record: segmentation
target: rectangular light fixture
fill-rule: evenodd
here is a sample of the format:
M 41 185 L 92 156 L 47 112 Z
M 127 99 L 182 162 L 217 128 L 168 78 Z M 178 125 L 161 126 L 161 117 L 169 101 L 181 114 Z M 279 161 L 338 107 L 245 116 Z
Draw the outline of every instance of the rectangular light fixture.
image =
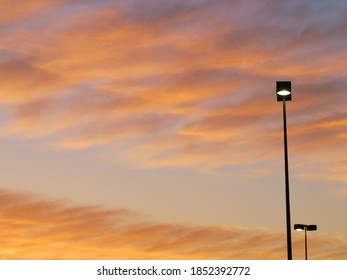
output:
M 277 81 L 276 84 L 276 89 L 277 101 L 281 101 L 285 100 L 286 101 L 290 101 L 291 99 L 292 90 L 291 89 L 291 81 Z

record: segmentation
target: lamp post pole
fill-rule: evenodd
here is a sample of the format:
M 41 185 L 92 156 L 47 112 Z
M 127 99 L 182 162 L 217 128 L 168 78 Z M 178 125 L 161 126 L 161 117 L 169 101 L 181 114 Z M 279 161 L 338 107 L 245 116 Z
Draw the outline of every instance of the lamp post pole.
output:
M 307 253 L 307 227 L 305 224 L 305 260 L 309 259 L 307 257 L 308 254 Z
M 284 97 L 283 98 L 283 118 L 284 140 L 284 151 L 285 173 L 285 186 L 286 208 L 286 214 L 287 236 L 287 252 L 288 260 L 292 260 L 292 250 L 291 233 L 291 229 L 290 208 L 290 201 L 289 182 L 289 178 L 288 157 L 287 136 L 286 114 L 286 101 Z

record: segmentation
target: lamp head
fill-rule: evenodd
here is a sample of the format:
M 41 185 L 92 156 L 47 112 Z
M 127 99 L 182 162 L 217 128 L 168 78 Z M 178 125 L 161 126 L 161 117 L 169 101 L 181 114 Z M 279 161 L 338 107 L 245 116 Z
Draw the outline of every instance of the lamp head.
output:
M 286 101 L 290 101 L 291 99 L 291 81 L 277 81 L 276 84 L 276 89 L 277 101 L 281 101 L 285 100 Z
M 295 224 L 294 226 L 294 230 L 298 231 L 302 231 L 305 230 L 306 225 L 302 224 Z
M 316 231 L 317 229 L 317 225 L 307 225 L 307 230 L 310 231 Z

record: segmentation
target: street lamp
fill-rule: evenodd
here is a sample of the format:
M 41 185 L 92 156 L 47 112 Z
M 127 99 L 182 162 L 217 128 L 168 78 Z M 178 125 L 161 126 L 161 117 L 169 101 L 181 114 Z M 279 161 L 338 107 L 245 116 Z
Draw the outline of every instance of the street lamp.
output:
M 305 257 L 306 261 L 308 259 L 307 256 L 307 231 L 316 231 L 317 229 L 317 225 L 313 225 L 299 224 L 295 224 L 294 226 L 294 230 L 298 231 L 302 231 L 305 230 Z
M 288 160 L 287 135 L 286 118 L 286 102 L 291 100 L 291 81 L 276 81 L 276 89 L 277 101 L 282 101 L 283 105 L 283 118 L 284 140 L 284 152 L 285 174 L 285 186 L 286 208 L 286 213 L 287 235 L 287 252 L 288 260 L 292 260 L 292 251 L 291 232 L 290 209 L 289 181 Z

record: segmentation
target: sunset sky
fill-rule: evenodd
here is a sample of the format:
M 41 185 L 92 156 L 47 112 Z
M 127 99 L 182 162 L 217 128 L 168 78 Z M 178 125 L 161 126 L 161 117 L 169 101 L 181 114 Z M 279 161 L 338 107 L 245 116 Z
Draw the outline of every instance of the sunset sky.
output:
M 241 0 L 0 0 L 0 259 L 287 259 L 286 238 L 282 104 L 276 101 L 275 85 L 278 80 L 292 80 L 292 101 L 287 103 L 287 115 L 292 223 L 318 224 L 318 231 L 309 233 L 309 259 L 347 259 L 347 2 L 343 0 Z M 292 231 L 294 259 L 304 259 L 304 233 Z

